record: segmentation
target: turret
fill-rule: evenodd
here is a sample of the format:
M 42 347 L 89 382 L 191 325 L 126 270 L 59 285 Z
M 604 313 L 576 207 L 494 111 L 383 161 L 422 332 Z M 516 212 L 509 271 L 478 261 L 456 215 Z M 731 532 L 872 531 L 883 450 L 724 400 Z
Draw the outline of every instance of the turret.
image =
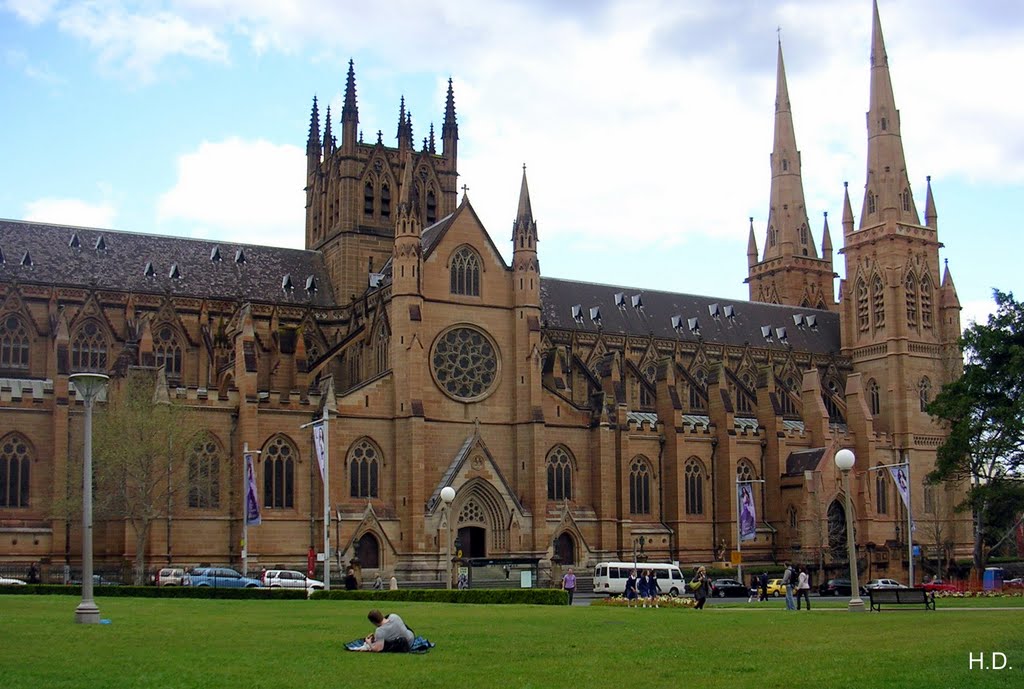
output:
M 411 152 L 406 150 L 403 161 L 403 171 L 395 229 L 392 274 L 393 286 L 392 291 L 394 296 L 418 294 L 421 251 L 421 237 L 422 227 L 418 213 L 411 203 L 410 193 L 413 186 L 412 177 L 414 167 Z
M 844 237 L 848 236 L 854 232 L 854 218 L 848 190 L 848 182 L 844 181 L 844 190 L 843 213 L 842 222 Z
M 519 305 L 539 306 L 540 281 L 539 264 L 537 253 L 537 224 L 532 215 L 532 209 L 524 164 L 517 214 L 513 227 L 513 258 L 512 265 L 514 285 L 515 303 Z
M 931 176 L 927 176 L 927 192 L 926 197 L 925 220 L 927 226 L 933 229 L 937 229 L 937 215 L 931 184 Z
M 753 224 L 753 217 L 748 218 L 750 222 L 747 253 L 748 263 L 748 269 L 753 267 L 758 261 L 758 252 L 755 234 Z
M 823 215 L 824 217 L 822 234 L 823 238 L 822 247 L 822 253 L 823 259 L 831 265 L 833 258 L 833 248 L 828 221 L 828 212 L 824 211 Z

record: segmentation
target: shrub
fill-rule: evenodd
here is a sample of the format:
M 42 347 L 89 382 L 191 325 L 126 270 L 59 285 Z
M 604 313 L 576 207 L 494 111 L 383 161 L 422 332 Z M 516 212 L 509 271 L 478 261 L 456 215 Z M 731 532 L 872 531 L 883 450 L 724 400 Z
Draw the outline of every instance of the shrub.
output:
M 657 606 L 661 608 L 677 608 L 690 609 L 696 607 L 696 600 L 691 597 L 673 597 L 664 595 L 655 597 L 654 601 Z M 590 605 L 613 607 L 627 607 L 627 600 L 621 596 L 601 598 L 592 601 Z M 640 606 L 644 603 L 638 599 L 635 603 L 635 608 Z
M 473 589 L 463 590 L 431 589 L 400 589 L 398 590 L 346 590 L 316 591 L 310 597 L 314 599 L 421 602 L 440 602 L 474 604 L 517 604 L 540 605 L 568 605 L 568 593 L 557 589 Z
M 201 587 L 179 587 L 173 586 L 163 587 L 141 586 L 94 586 L 94 597 L 182 598 L 205 599 L 306 599 L 306 591 L 298 589 L 277 589 L 255 588 L 242 589 Z M 0 594 L 43 595 L 68 595 L 81 596 L 81 585 L 62 585 L 40 584 L 20 586 L 0 586 Z

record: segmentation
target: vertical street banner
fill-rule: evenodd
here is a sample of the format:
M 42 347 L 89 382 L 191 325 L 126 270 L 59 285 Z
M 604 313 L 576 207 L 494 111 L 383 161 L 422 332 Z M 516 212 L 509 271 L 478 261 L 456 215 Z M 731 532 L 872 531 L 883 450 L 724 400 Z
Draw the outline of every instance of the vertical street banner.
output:
M 253 457 L 253 453 L 245 453 L 244 458 L 246 478 L 245 522 L 247 526 L 257 526 L 261 524 L 261 517 L 257 489 Z
M 906 466 L 890 466 L 889 470 L 898 492 L 902 499 L 904 505 L 909 511 L 910 507 L 909 485 Z M 916 525 L 911 518 L 911 529 L 916 531 Z
M 321 480 L 324 481 L 326 458 L 326 448 L 324 440 L 324 423 L 318 423 L 312 426 L 313 432 L 314 450 L 320 471 Z
M 737 483 L 737 502 L 739 509 L 740 541 L 754 540 L 756 537 L 756 512 L 753 493 L 753 487 L 751 483 Z

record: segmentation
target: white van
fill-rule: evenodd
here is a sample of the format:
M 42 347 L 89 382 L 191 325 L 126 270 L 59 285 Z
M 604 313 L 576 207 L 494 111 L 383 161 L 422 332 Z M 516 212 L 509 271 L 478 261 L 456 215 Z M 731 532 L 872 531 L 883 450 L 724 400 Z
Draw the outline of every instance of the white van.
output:
M 658 563 L 606 562 L 596 565 L 593 583 L 594 593 L 613 595 L 620 595 L 624 593 L 626 579 L 634 568 L 640 575 L 645 570 L 650 570 L 657 578 L 659 588 L 662 594 L 677 596 L 685 592 L 685 580 L 678 566 L 674 564 Z

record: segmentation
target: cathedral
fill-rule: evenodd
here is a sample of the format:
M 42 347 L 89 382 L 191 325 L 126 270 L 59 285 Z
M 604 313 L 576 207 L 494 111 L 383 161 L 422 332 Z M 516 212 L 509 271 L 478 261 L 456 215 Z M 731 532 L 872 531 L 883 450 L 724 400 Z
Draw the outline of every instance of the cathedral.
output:
M 846 190 L 840 229 L 845 278 L 838 285 L 828 216 L 817 233 L 807 213 L 781 43 L 779 47 L 767 230 L 751 228 L 747 248 L 749 301 L 561 279 L 541 273 L 543 220 L 534 217 L 524 168 L 508 264 L 458 185 L 458 119 L 450 81 L 441 130 L 414 142 L 411 114 L 400 105 L 396 148 L 361 139 L 354 64 L 349 63 L 340 123 L 312 106 L 307 144 L 305 251 L 11 220 L 0 220 L 0 563 L 79 563 L 82 516 L 66 509 L 82 454 L 84 410 L 68 375 L 87 371 L 110 373 L 113 386 L 134 368 L 154 370 L 164 395 L 196 412 L 208 434 L 175 462 L 163 509 L 145 544 L 148 563 L 218 563 L 259 567 L 303 567 L 328 531 L 331 559 L 405 582 L 440 582 L 449 577 L 453 535 L 464 557 L 474 563 L 533 563 L 541 574 L 560 564 L 586 568 L 606 559 L 765 565 L 789 561 L 807 564 L 823 575 L 847 571 L 846 538 L 854 538 L 859 566 L 871 576 L 907 577 L 909 538 L 920 547 L 921 565 L 970 550 L 969 517 L 952 511 L 964 488 L 925 484 L 945 432 L 924 407 L 960 371 L 960 306 L 949 270 L 940 266 L 937 213 L 929 179 L 922 220 L 910 181 L 878 11 L 875 3 L 870 58 L 866 175 L 858 217 Z M 119 566 L 135 557 L 137 544 L 128 520 L 106 515 L 95 524 L 96 566 Z M 242 448 L 256 449 L 255 482 L 263 523 L 244 529 Z M 327 509 L 308 422 L 327 417 L 329 477 Z M 887 466 L 908 461 L 913 530 L 908 534 L 907 507 Z M 847 496 L 833 457 L 843 447 L 857 455 Z M 740 494 L 751 498 L 755 521 L 740 533 Z M 854 534 L 846 534 L 846 504 L 852 505 Z

